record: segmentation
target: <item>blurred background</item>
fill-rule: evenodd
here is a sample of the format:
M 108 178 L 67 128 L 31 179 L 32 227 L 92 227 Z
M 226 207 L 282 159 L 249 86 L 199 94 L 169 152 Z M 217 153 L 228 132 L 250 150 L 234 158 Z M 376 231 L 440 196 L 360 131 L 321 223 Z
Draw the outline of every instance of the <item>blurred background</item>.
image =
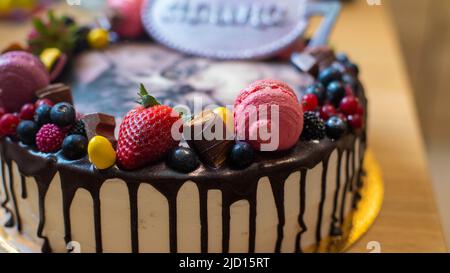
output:
M 360 22 L 370 24 L 376 24 L 376 9 L 382 8 L 387 11 L 390 23 L 395 32 L 409 82 L 420 127 L 420 133 L 425 144 L 427 165 L 433 188 L 436 202 L 449 249 L 450 243 L 450 190 L 450 109 L 447 105 L 450 101 L 450 0 L 344 0 L 344 11 L 356 13 L 372 13 L 369 17 L 373 22 Z M 0 46 L 3 47 L 10 42 L 7 38 L 13 32 L 19 32 L 24 38 L 29 27 L 29 20 L 20 21 L 32 13 L 39 12 L 41 6 L 35 4 L 47 5 L 54 3 L 59 4 L 59 9 L 74 15 L 81 13 L 78 9 L 74 9 L 73 5 L 82 2 L 84 8 L 97 12 L 101 11 L 104 3 L 102 0 L 79 0 L 55 1 L 45 0 L 41 1 L 33 0 L 0 0 L 0 15 L 3 19 L 0 25 Z M 355 50 L 351 52 L 358 63 L 358 54 L 366 54 L 373 44 L 369 44 L 369 40 L 360 45 L 361 50 Z M 20 6 L 20 11 L 11 12 L 11 5 Z M 346 25 L 346 31 L 351 33 L 351 26 Z M 374 56 L 382 59 L 386 56 Z M 401 137 L 407 137 L 408 131 Z M 368 71 L 364 66 L 361 71 Z M 396 120 L 396 115 L 389 117 Z M 377 117 L 370 117 L 376 121 Z M 337 31 L 341 36 L 343 32 Z M 366 41 L 358 38 L 360 42 Z M 383 44 L 382 40 L 376 42 Z
M 450 104 L 450 1 L 446 0 L 392 0 L 388 2 L 394 24 L 397 32 L 408 74 L 414 93 L 415 102 L 423 136 L 425 141 L 429 168 L 445 234 L 450 249 L 450 213 L 448 213 L 450 205 Z

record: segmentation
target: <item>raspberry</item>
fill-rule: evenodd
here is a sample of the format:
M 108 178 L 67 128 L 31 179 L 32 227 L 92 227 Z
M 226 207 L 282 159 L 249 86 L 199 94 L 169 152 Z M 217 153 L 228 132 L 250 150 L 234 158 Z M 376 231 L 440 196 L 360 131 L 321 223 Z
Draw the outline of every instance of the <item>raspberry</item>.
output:
M 58 151 L 60 149 L 64 139 L 64 135 L 61 129 L 55 125 L 53 124 L 45 124 L 39 131 L 36 136 L 36 144 L 40 152 L 49 153 Z
M 306 141 L 313 140 L 319 140 L 323 139 L 326 135 L 326 129 L 324 121 L 320 118 L 316 112 L 313 112 L 309 111 L 304 113 L 304 124 L 303 133 L 302 131 L 301 139 Z

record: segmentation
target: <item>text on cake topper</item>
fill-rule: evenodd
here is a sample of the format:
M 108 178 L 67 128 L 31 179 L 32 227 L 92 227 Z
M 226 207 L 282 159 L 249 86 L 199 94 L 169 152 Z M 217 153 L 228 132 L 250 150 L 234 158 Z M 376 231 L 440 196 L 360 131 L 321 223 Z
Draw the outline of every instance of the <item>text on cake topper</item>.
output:
M 268 2 L 263 1 L 231 3 L 207 0 L 203 1 L 182 0 L 174 2 L 167 6 L 162 15 L 165 22 L 172 23 L 207 24 L 222 26 L 249 26 L 257 28 L 275 27 L 281 25 L 286 18 L 287 7 L 278 1 Z

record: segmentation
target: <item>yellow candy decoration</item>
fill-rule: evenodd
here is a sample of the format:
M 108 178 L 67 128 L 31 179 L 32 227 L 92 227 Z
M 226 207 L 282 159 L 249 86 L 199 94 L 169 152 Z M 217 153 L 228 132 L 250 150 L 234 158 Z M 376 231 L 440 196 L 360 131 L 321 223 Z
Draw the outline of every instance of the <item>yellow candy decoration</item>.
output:
M 40 59 L 45 66 L 47 70 L 47 71 L 51 71 L 53 67 L 58 60 L 62 53 L 58 48 L 46 48 L 40 55 Z
M 91 48 L 98 49 L 102 49 L 106 48 L 109 44 L 109 34 L 107 30 L 100 28 L 95 28 L 90 31 L 87 37 L 88 44 L 89 44 Z
M 233 114 L 228 108 L 224 107 L 219 107 L 213 110 L 213 112 L 219 116 L 225 123 L 227 127 L 227 129 L 231 131 L 232 132 L 234 132 L 234 118 Z
M 115 164 L 116 160 L 116 153 L 110 141 L 106 138 L 102 136 L 94 136 L 90 141 L 88 147 L 88 153 L 90 162 L 99 170 L 103 170 L 107 169 L 111 167 Z

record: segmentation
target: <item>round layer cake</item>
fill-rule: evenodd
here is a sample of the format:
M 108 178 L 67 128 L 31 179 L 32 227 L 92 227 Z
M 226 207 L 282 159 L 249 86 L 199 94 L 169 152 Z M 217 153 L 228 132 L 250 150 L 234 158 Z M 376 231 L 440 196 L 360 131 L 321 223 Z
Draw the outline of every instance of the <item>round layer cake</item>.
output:
M 312 250 L 322 239 L 339 234 L 344 221 L 350 214 L 360 175 L 365 143 L 363 136 L 350 133 L 338 141 L 327 139 L 319 141 L 301 141 L 288 152 L 258 154 L 257 162 L 245 170 L 233 170 L 227 167 L 214 169 L 204 166 L 187 175 L 169 169 L 164 162 L 133 172 L 122 171 L 115 167 L 106 171 L 97 171 L 88 160 L 68 161 L 58 154 L 44 154 L 6 138 L 2 144 L 3 190 L 4 207 L 8 213 L 4 215 L 10 227 L 19 231 L 34 243 L 31 249 L 49 251 L 61 252 L 67 250 L 67 242 L 75 241 L 80 243 L 83 252 L 201 252 L 288 252 Z M 79 57 L 74 70 L 75 82 L 72 86 L 75 104 L 79 112 L 88 113 L 96 111 L 115 115 L 119 120 L 133 106 L 137 82 L 145 82 L 160 100 L 170 104 L 190 104 L 192 98 L 198 96 L 218 105 L 231 105 L 239 90 L 260 78 L 275 78 L 288 83 L 300 94 L 314 80 L 311 76 L 299 72 L 290 64 L 263 62 L 228 62 L 189 57 L 156 45 L 144 44 L 126 44 L 113 47 L 103 52 L 89 52 Z
M 89 252 L 315 252 L 324 241 L 345 236 L 359 196 L 366 140 L 364 129 L 348 130 L 340 139 L 326 138 L 314 140 L 298 140 L 292 148 L 283 151 L 257 152 L 253 163 L 245 168 L 236 169 L 228 162 L 215 168 L 203 162 L 193 171 L 185 173 L 172 169 L 165 159 L 136 170 L 124 170 L 115 165 L 105 170 L 98 170 L 87 157 L 77 160 L 68 160 L 62 152 L 44 153 L 33 145 L 26 145 L 13 136 L 1 137 L 1 168 L 2 174 L 0 218 L 3 222 L 10 242 L 20 251 L 66 252 L 72 250 Z M 102 51 L 89 51 L 78 56 L 65 80 L 72 88 L 73 101 L 78 113 L 101 112 L 115 116 L 118 125 L 134 106 L 139 83 L 143 83 L 162 104 L 173 106 L 186 105 L 196 114 L 204 109 L 195 105 L 200 99 L 204 105 L 232 106 L 241 91 L 257 80 L 274 79 L 284 82 L 294 90 L 298 98 L 302 98 L 306 88 L 317 80 L 309 74 L 301 72 L 288 62 L 274 61 L 221 61 L 185 55 L 153 43 L 119 43 Z M 367 105 L 362 87 L 358 82 L 352 91 L 364 107 Z M 183 140 L 180 145 L 189 147 Z

